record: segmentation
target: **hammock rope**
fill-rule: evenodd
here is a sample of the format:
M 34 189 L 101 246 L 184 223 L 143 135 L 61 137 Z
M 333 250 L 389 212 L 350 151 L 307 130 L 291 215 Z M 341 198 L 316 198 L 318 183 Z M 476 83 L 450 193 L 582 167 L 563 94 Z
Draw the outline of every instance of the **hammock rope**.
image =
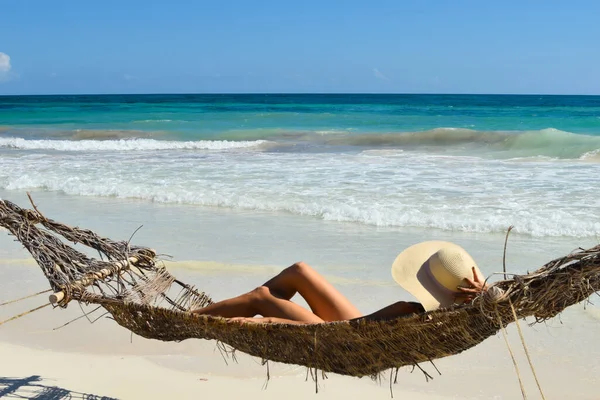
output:
M 501 297 L 481 295 L 470 304 L 382 321 L 343 321 L 304 325 L 272 324 L 239 324 L 223 318 L 192 314 L 188 311 L 213 303 L 208 295 L 176 279 L 167 271 L 154 250 L 102 237 L 89 230 L 65 225 L 45 217 L 36 208 L 24 209 L 6 200 L 0 200 L 0 225 L 13 234 L 31 254 L 48 280 L 53 292 L 52 299 L 59 307 L 66 307 L 72 302 L 102 306 L 118 324 L 142 337 L 166 341 L 179 341 L 194 338 L 213 340 L 264 360 L 301 365 L 311 370 L 354 376 L 378 376 L 383 371 L 409 365 L 421 368 L 418 364 L 457 354 L 475 346 L 516 320 L 532 316 L 536 322 L 542 322 L 557 315 L 567 307 L 585 300 L 600 289 L 600 245 L 588 250 L 581 250 L 550 262 L 534 272 L 526 275 L 517 275 L 493 284 L 504 291 Z M 100 259 L 94 258 L 64 243 L 82 244 L 100 254 Z
M 47 290 L 42 291 L 26 296 L 9 301 L 3 302 L 5 303 L 0 303 L 0 306 L 3 306 L 19 302 L 20 301 L 25 300 L 30 298 L 35 297 L 42 294 L 47 293 L 51 291 L 51 289 L 47 289 Z

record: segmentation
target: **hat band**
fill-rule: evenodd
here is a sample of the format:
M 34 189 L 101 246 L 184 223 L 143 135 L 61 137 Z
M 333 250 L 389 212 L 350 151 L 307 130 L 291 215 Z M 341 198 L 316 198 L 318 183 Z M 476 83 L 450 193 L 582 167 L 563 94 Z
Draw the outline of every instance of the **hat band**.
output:
M 429 279 L 434 282 L 434 283 L 440 290 L 442 292 L 447 295 L 455 296 L 458 292 L 457 291 L 453 291 L 449 289 L 440 283 L 434 275 L 432 271 L 431 270 L 431 266 L 429 261 L 427 261 L 427 266 L 425 269 L 426 274 Z

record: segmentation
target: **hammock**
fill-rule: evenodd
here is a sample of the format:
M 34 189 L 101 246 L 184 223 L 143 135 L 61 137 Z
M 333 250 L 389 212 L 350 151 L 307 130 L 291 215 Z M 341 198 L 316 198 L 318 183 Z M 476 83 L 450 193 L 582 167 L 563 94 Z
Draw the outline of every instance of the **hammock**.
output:
M 38 263 L 49 282 L 53 292 L 49 299 L 54 305 L 65 307 L 72 301 L 99 305 L 107 310 L 118 324 L 142 337 L 164 341 L 179 341 L 191 338 L 215 340 L 232 348 L 262 359 L 305 366 L 311 369 L 353 376 L 375 376 L 382 371 L 421 363 L 460 353 L 480 343 L 517 318 L 534 317 L 537 323 L 553 317 L 569 306 L 582 301 L 600 289 L 600 246 L 576 252 L 550 262 L 535 272 L 495 283 L 505 293 L 500 299 L 484 295 L 476 298 L 471 304 L 383 321 L 367 321 L 363 320 L 302 325 L 284 324 L 239 324 L 223 318 L 191 314 L 189 310 L 211 304 L 212 300 L 204 293 L 178 280 L 167 271 L 155 252 L 149 248 L 133 246 L 126 241 L 114 241 L 99 236 L 89 230 L 66 226 L 45 217 L 36 209 L 23 209 L 6 200 L 0 200 L 0 224 L 19 240 Z M 65 244 L 60 236 L 68 242 L 86 246 L 100 253 L 99 260 Z

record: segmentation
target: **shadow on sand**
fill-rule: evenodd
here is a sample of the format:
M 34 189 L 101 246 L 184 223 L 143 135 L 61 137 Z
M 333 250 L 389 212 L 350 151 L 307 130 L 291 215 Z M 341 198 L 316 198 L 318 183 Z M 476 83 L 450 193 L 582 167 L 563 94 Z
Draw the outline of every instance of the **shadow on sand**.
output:
M 0 398 L 30 399 L 47 400 L 75 399 L 94 400 L 118 400 L 112 397 L 109 397 L 72 391 L 67 389 L 42 384 L 43 379 L 37 375 L 21 378 L 0 377 Z

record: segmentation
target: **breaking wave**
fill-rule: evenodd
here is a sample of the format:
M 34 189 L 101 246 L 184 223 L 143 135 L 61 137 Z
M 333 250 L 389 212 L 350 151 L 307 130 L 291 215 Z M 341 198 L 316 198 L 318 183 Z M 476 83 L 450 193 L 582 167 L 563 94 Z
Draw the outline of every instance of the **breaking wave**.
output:
M 38 132 L 32 130 L 33 138 L 22 132 L 16 137 L 0 137 L 0 148 L 59 150 L 66 151 L 109 151 L 183 149 L 230 149 L 255 147 L 268 143 L 288 147 L 301 144 L 291 149 L 296 152 L 303 152 L 317 146 L 321 149 L 345 147 L 360 147 L 364 150 L 393 149 L 439 153 L 446 152 L 470 156 L 509 159 L 546 158 L 583 160 L 596 163 L 599 159 L 600 147 L 600 136 L 577 134 L 552 128 L 527 131 L 484 131 L 460 128 L 441 128 L 411 132 L 357 132 L 352 129 L 304 130 L 270 129 L 247 129 L 218 132 L 196 132 L 192 141 L 173 132 L 124 130 L 86 130 Z
M 237 149 L 258 147 L 267 143 L 265 140 L 247 141 L 229 141 L 223 140 L 211 141 L 207 140 L 193 141 L 162 141 L 151 139 L 132 139 L 108 140 L 104 141 L 90 140 L 71 141 L 67 140 L 28 140 L 21 138 L 0 138 L 0 148 L 7 148 L 29 150 L 85 151 L 133 151 L 156 150 L 220 150 Z
M 576 134 L 551 128 L 535 131 L 484 131 L 456 128 L 440 128 L 425 131 L 397 133 L 347 135 L 328 140 L 327 144 L 372 147 L 391 147 L 412 149 L 427 148 L 462 149 L 476 155 L 486 152 L 501 153 L 502 156 L 510 158 L 519 157 L 537 157 L 541 156 L 571 159 L 578 159 L 600 151 L 600 136 L 595 136 Z

